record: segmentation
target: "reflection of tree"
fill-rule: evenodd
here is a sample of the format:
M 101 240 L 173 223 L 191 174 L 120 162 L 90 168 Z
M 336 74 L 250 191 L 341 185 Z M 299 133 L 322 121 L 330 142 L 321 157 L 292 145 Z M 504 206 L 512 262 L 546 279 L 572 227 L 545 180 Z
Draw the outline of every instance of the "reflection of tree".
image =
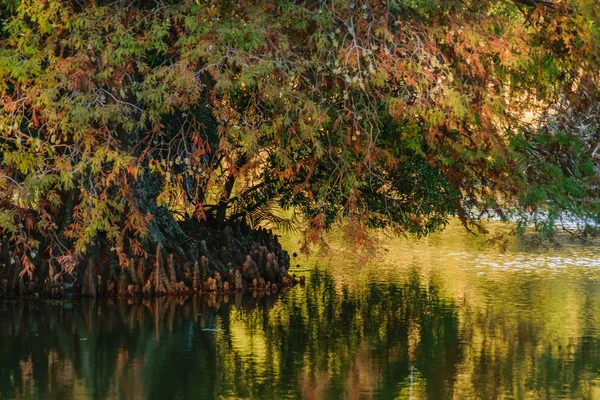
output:
M 513 280 L 487 281 L 479 290 L 485 293 L 485 298 L 492 300 L 484 304 L 466 304 L 461 310 L 461 335 L 468 343 L 463 349 L 463 361 L 458 368 L 467 373 L 455 386 L 455 393 L 459 393 L 458 398 L 466 398 L 468 393 L 476 393 L 483 398 L 513 397 L 518 398 L 594 398 L 593 387 L 600 374 L 600 323 L 596 320 L 600 310 L 600 282 L 582 277 L 569 276 L 534 278 L 525 278 L 515 275 Z
M 414 273 L 409 283 L 404 285 L 370 285 L 363 291 L 351 293 L 347 290 L 337 293 L 332 277 L 328 274 L 318 273 L 312 275 L 306 290 L 283 298 L 281 312 L 268 314 L 269 320 L 266 324 L 266 332 L 280 355 L 280 376 L 302 376 L 311 383 L 307 387 L 325 387 L 328 392 L 319 394 L 334 398 L 347 397 L 358 397 L 359 393 L 348 393 L 348 386 L 356 379 L 375 384 L 377 397 L 392 398 L 408 385 L 411 365 L 423 375 L 427 376 L 426 391 L 433 398 L 444 398 L 452 386 L 453 377 L 460 353 L 458 346 L 458 317 L 453 304 L 440 298 L 434 283 L 427 287 L 422 284 L 418 274 Z M 415 351 L 411 354 L 411 340 L 415 340 Z M 368 390 L 371 388 L 357 386 L 355 390 Z M 307 393 L 294 393 L 299 396 Z M 318 382 L 324 379 L 328 382 Z
M 444 297 L 440 278 L 435 276 L 425 283 L 415 268 L 405 283 L 370 284 L 356 290 L 340 289 L 330 274 L 318 271 L 312 274 L 305 289 L 295 288 L 279 298 L 272 296 L 205 297 L 186 300 L 160 299 L 137 302 L 86 302 L 70 308 L 62 304 L 27 302 L 0 304 L 0 399 L 21 398 L 195 398 L 307 398 L 408 397 L 437 399 L 478 397 L 491 399 L 507 395 L 519 398 L 590 397 L 600 370 L 600 301 L 598 281 L 529 280 L 525 282 L 485 282 L 485 298 L 497 300 L 486 304 L 455 303 Z M 526 307 L 517 311 L 507 297 L 517 297 Z
M 47 393 L 48 397 L 71 396 L 78 392 L 92 398 L 119 396 L 123 398 L 214 398 L 220 395 L 261 398 L 299 397 L 303 395 L 304 382 L 314 383 L 317 378 L 329 397 L 357 396 L 351 391 L 370 389 L 356 385 L 356 378 L 379 387 L 378 393 L 383 399 L 395 395 L 407 385 L 411 364 L 424 375 L 436 374 L 426 388 L 431 395 L 444 394 L 449 386 L 438 382 L 451 381 L 456 361 L 458 324 L 453 305 L 440 300 L 433 286 L 426 290 L 416 273 L 407 285 L 371 285 L 363 292 L 336 292 L 332 276 L 316 272 L 305 289 L 294 289 L 278 301 L 273 297 L 230 299 L 228 303 L 216 303 L 216 299 L 193 299 L 185 302 L 163 299 L 148 301 L 139 304 L 92 302 L 76 305 L 72 309 L 40 303 L 5 304 L 0 318 L 0 355 L 3 367 L 1 386 L 3 395 L 8 398 Z M 417 344 L 414 356 L 410 354 L 411 327 L 418 327 Z

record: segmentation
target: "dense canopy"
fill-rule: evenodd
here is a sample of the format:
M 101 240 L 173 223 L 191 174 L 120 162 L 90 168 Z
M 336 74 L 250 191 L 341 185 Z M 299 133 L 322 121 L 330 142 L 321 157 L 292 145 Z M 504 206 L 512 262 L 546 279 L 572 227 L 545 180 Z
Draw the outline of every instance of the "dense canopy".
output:
M 71 266 L 103 237 L 122 260 L 149 252 L 157 245 L 173 249 L 190 241 L 197 224 L 221 226 L 243 218 L 253 227 L 265 220 L 286 223 L 278 207 L 303 215 L 306 243 L 320 241 L 324 231 L 333 224 L 342 223 L 352 244 L 368 244 L 368 229 L 373 227 L 423 235 L 443 227 L 451 216 L 458 216 L 468 228 L 486 215 L 532 224 L 548 234 L 562 218 L 574 219 L 586 234 L 600 218 L 598 191 L 598 150 L 600 146 L 600 9 L 594 0 L 414 0 L 248 1 L 2 0 L 0 67 L 0 251 L 17 254 L 26 273 L 33 270 L 36 256 L 64 266 Z

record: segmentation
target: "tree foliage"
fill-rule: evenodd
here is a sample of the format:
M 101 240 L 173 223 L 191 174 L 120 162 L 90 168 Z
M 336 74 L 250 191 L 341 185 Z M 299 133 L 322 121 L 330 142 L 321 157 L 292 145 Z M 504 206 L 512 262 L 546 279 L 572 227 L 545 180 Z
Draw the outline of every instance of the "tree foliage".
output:
M 564 214 L 586 223 L 598 221 L 597 174 L 600 31 L 595 0 L 557 0 L 552 4 L 495 0 L 174 1 L 6 0 L 2 1 L 2 48 L 0 55 L 0 228 L 6 246 L 20 256 L 24 268 L 37 253 L 63 264 L 86 252 L 99 236 L 105 237 L 123 260 L 131 253 L 142 255 L 156 244 L 174 248 L 189 239 L 195 221 L 220 225 L 261 212 L 268 214 L 273 204 L 301 212 L 307 221 L 306 242 L 320 241 L 324 230 L 340 221 L 354 244 L 368 243 L 367 228 L 375 227 L 422 235 L 440 228 L 455 214 L 469 227 L 487 214 L 534 223 L 547 232 Z

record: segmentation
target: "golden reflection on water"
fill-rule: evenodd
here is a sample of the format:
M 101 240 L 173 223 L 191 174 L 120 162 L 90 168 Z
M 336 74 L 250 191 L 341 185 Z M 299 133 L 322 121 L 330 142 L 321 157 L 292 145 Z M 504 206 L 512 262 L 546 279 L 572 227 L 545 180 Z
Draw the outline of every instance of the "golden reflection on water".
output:
M 560 247 L 532 249 L 513 239 L 506 252 L 489 244 L 486 237 L 467 234 L 456 221 L 443 232 L 424 239 L 384 239 L 376 256 L 361 264 L 358 256 L 340 250 L 342 238 L 333 234 L 331 257 L 312 256 L 307 259 L 298 258 L 303 265 L 321 264 L 333 275 L 338 293 L 344 288 L 361 292 L 372 283 L 403 285 L 410 279 L 410 272 L 416 268 L 423 282 L 436 285 L 442 298 L 452 299 L 457 307 L 461 339 L 461 362 L 456 365 L 456 376 L 452 386 L 452 398 L 600 398 L 600 353 L 597 348 L 600 335 L 600 248 L 595 244 L 583 245 L 564 238 Z M 412 388 L 404 387 L 397 398 L 429 398 L 421 384 L 425 377 L 415 370 Z M 413 364 L 415 343 L 420 341 L 419 326 L 411 326 L 409 330 L 409 356 Z M 554 387 L 547 382 L 550 378 L 564 382 L 573 381 L 572 373 L 577 373 L 577 385 Z M 576 371 L 582 358 L 593 358 L 593 370 Z M 496 232 L 508 231 L 509 227 L 498 224 L 490 228 Z M 297 239 L 288 237 L 284 242 L 288 247 Z M 304 272 L 310 273 L 310 268 L 298 268 Z M 531 389 L 532 384 L 537 385 L 536 391 Z M 557 364 L 544 366 L 544 362 Z
M 582 246 L 565 241 L 560 249 L 534 250 L 513 241 L 505 254 L 487 244 L 485 238 L 470 235 L 454 223 L 446 231 L 426 239 L 384 239 L 378 255 L 362 263 L 358 255 L 336 250 L 331 255 L 292 259 L 301 265 L 291 272 L 308 276 L 306 288 L 296 287 L 282 295 L 208 296 L 186 300 L 166 299 L 136 301 L 65 303 L 0 303 L 0 399 L 53 398 L 157 398 L 257 398 L 261 399 L 384 398 L 414 399 L 575 398 L 600 399 L 600 249 L 594 245 Z M 280 240 L 292 252 L 299 238 L 288 236 Z M 341 238 L 333 234 L 331 242 L 334 250 Z M 498 232 L 506 227 L 491 226 Z

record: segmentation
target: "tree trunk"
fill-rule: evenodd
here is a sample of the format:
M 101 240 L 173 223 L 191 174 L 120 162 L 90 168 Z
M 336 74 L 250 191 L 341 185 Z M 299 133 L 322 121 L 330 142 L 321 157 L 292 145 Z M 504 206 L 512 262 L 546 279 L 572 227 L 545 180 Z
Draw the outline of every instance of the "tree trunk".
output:
M 226 221 L 227 214 L 227 210 L 229 206 L 229 202 L 235 183 L 236 177 L 233 173 L 227 178 L 221 198 L 217 207 L 216 216 L 216 221 L 219 228 L 223 227 Z M 239 157 L 239 158 L 235 165 L 236 165 L 237 170 L 243 166 L 247 163 L 247 156 L 244 154 Z
M 135 203 L 142 214 L 150 214 L 154 217 L 148 224 L 148 233 L 143 246 L 148 250 L 155 249 L 157 244 L 166 251 L 172 251 L 179 255 L 183 255 L 182 245 L 189 241 L 189 236 L 183 231 L 171 212 L 166 208 L 157 205 L 156 200 L 160 190 L 156 177 L 147 172 L 138 179 L 134 185 L 135 193 Z M 193 241 L 188 244 L 194 246 Z

